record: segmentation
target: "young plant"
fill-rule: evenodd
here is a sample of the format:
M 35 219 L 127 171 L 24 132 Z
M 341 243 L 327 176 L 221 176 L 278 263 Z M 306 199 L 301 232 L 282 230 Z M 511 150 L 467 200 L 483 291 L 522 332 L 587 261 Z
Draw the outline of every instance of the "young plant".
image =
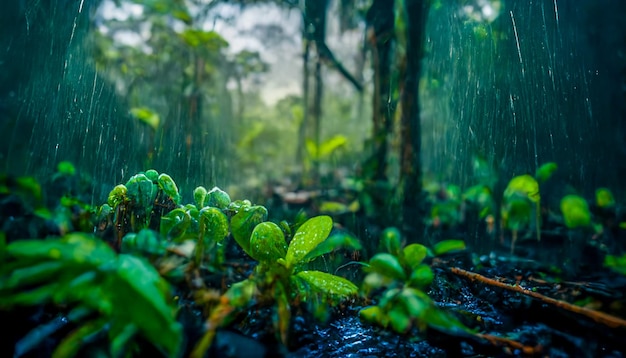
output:
M 161 216 L 175 208 L 180 201 L 180 195 L 173 179 L 167 174 L 161 174 L 151 169 L 143 173 L 139 173 L 130 178 L 125 185 L 121 184 L 113 188 L 108 197 L 107 204 L 114 213 L 114 222 L 117 239 L 115 244 L 118 249 L 121 245 L 122 239 L 128 232 L 136 232 L 151 226 L 158 226 Z
M 535 210 L 535 222 L 537 239 L 539 242 L 541 237 L 540 218 L 540 202 L 539 185 L 536 179 L 529 175 L 522 175 L 512 178 L 504 192 L 503 199 L 503 203 L 501 209 L 502 227 L 512 231 L 511 254 L 513 254 L 518 237 L 518 233 L 530 226 L 532 219 L 532 211 Z
M 231 224 L 233 234 L 244 251 L 259 262 L 250 278 L 232 286 L 223 296 L 218 306 L 213 310 L 207 321 L 207 331 L 194 350 L 194 356 L 199 357 L 208 349 L 217 328 L 229 322 L 234 313 L 242 311 L 255 303 L 270 302 L 275 307 L 274 326 L 283 344 L 289 345 L 289 330 L 293 308 L 297 301 L 312 304 L 314 313 L 323 306 L 314 307 L 321 302 L 334 304 L 357 293 L 358 287 L 344 278 L 323 272 L 306 270 L 306 263 L 325 253 L 327 250 L 314 251 L 318 246 L 326 240 L 332 228 L 332 219 L 327 216 L 320 216 L 309 219 L 299 227 L 288 245 L 282 229 L 273 222 L 265 222 L 266 211 L 250 206 L 243 206 L 233 218 Z
M 422 332 L 429 328 L 435 329 L 453 334 L 464 332 L 470 332 L 468 328 L 458 321 L 455 317 L 440 309 L 424 291 L 433 281 L 434 275 L 430 267 L 424 261 L 425 257 L 434 256 L 429 249 L 420 244 L 411 244 L 402 248 L 400 235 L 397 229 L 391 228 L 384 231 L 382 245 L 387 252 L 379 253 L 373 256 L 365 269 L 368 273 L 364 280 L 363 287 L 364 293 L 369 296 L 373 293 L 382 292 L 377 298 L 377 304 L 362 309 L 359 314 L 364 321 L 370 322 L 402 334 L 408 334 L 413 327 Z M 464 242 L 456 240 L 439 242 L 436 251 L 440 254 L 455 250 L 465 249 Z
M 129 356 L 132 351 L 141 348 L 136 339 L 142 337 L 168 356 L 175 357 L 180 353 L 182 341 L 182 328 L 175 318 L 175 308 L 170 300 L 171 294 L 169 286 L 151 265 L 139 258 L 124 254 L 117 254 L 104 242 L 87 234 L 73 233 L 60 238 L 41 240 L 20 240 L 0 248 L 0 310 L 10 310 L 18 306 L 34 306 L 54 304 L 67 309 L 65 317 L 77 327 L 64 337 L 53 352 L 53 356 L 73 356 L 78 353 L 82 345 L 100 334 L 106 335 L 112 357 Z M 45 335 L 35 340 L 24 340 L 24 349 L 29 350 L 57 332 L 43 329 L 39 326 L 26 336 L 31 337 L 35 334 Z

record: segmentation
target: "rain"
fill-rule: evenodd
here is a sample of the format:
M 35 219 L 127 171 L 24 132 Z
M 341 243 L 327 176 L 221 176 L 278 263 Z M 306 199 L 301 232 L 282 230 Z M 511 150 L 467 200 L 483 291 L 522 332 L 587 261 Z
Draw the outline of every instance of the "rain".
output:
M 626 27 L 622 24 L 626 5 L 614 0 L 63 0 L 15 0 L 3 5 L 0 25 L 0 322 L 19 322 L 0 350 L 2 356 L 224 356 L 363 356 L 498 356 L 503 355 L 620 356 L 624 354 L 626 266 L 626 126 Z

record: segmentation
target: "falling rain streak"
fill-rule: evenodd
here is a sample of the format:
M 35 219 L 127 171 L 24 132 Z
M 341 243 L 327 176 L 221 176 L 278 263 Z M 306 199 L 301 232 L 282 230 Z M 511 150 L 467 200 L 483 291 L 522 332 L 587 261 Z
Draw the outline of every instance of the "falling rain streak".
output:
M 616 118 L 606 101 L 614 95 L 602 84 L 611 83 L 611 79 L 597 70 L 604 59 L 593 56 L 595 43 L 589 41 L 587 24 L 592 7 L 596 12 L 609 10 L 603 5 L 561 3 L 551 0 L 529 2 L 507 1 L 492 1 L 476 2 L 493 8 L 485 10 L 476 5 L 472 8 L 454 8 L 454 1 L 444 1 L 445 6 L 431 10 L 427 32 L 427 47 L 423 77 L 424 88 L 422 94 L 424 130 L 423 149 L 427 173 L 437 173 L 437 179 L 469 185 L 473 183 L 471 161 L 474 156 L 484 157 L 503 179 L 517 174 L 532 173 L 543 163 L 553 161 L 559 163 L 561 178 L 582 190 L 589 190 L 617 179 L 617 174 L 601 175 L 601 165 L 593 158 L 618 155 L 604 142 L 611 121 L 598 116 L 600 112 L 607 117 Z M 492 13 L 496 3 L 501 4 L 500 11 L 489 19 L 480 14 Z

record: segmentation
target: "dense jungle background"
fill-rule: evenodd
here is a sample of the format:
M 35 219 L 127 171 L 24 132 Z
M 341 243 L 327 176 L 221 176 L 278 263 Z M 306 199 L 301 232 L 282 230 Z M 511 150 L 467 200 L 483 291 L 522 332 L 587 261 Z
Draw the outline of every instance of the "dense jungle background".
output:
M 0 28 L 0 323 L 16 330 L 0 348 L 8 356 L 153 356 L 274 356 L 479 356 L 522 355 L 622 357 L 626 348 L 620 338 L 626 329 L 625 185 L 626 169 L 626 4 L 620 1 L 414 0 L 298 0 L 270 1 L 201 0 L 15 0 L 2 5 Z

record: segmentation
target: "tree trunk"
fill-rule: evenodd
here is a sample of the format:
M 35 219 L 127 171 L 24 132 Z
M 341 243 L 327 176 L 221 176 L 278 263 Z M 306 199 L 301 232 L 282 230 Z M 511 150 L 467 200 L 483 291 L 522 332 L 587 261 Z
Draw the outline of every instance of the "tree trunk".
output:
M 420 110 L 419 101 L 419 85 L 426 19 L 430 3 L 428 0 L 405 0 L 404 12 L 406 16 L 406 59 L 403 77 L 403 86 L 401 94 L 401 171 L 400 175 L 401 181 L 400 187 L 402 202 L 401 206 L 403 230 L 409 242 L 416 242 L 423 233 L 424 225 L 423 221 L 424 213 L 422 186 Z

